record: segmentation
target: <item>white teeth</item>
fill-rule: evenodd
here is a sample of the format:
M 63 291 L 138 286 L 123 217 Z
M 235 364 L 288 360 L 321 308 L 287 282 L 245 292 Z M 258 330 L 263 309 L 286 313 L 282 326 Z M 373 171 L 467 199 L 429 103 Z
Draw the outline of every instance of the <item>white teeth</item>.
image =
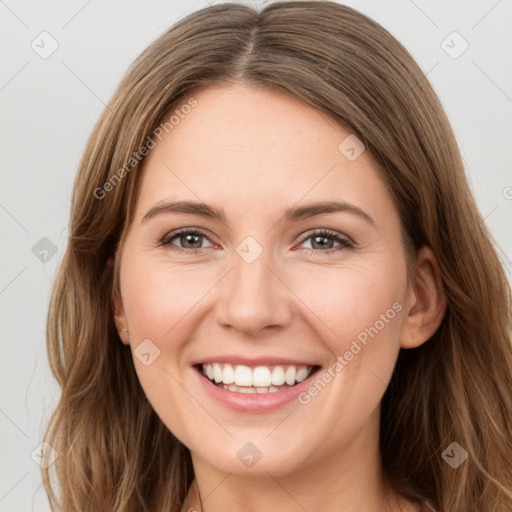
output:
M 272 393 L 286 389 L 292 387 L 288 385 L 284 385 L 277 387 L 273 386 L 263 387 L 256 387 L 238 386 L 235 384 L 228 385 L 224 384 L 219 385 L 224 389 L 233 392 L 246 393 L 251 394 L 255 393 L 259 394 Z
M 245 393 L 250 393 L 248 394 L 256 393 L 256 388 L 252 387 L 239 387 L 238 392 Z
M 209 363 L 202 365 L 203 374 L 210 380 L 221 385 L 226 389 L 234 385 L 236 389 L 229 389 L 237 392 L 239 387 L 249 387 L 253 388 L 255 392 L 261 393 L 268 392 L 275 392 L 285 387 L 278 388 L 275 386 L 283 386 L 290 387 L 305 380 L 312 373 L 313 366 L 285 366 L 279 365 L 274 367 L 264 366 L 258 366 L 253 368 L 243 365 L 233 365 L 225 363 Z M 246 392 L 245 389 L 239 392 Z M 248 391 L 250 394 L 254 391 Z
M 284 370 L 282 366 L 276 366 L 272 372 L 272 384 L 275 385 L 283 385 L 285 382 L 285 374 Z
M 285 374 L 285 380 L 288 385 L 292 385 L 295 384 L 296 375 L 296 371 L 295 367 L 291 366 L 289 366 L 286 371 Z
M 213 376 L 216 383 L 221 382 L 223 379 L 223 373 L 222 368 L 218 363 L 214 363 L 213 366 Z
M 252 386 L 252 372 L 250 368 L 242 365 L 237 365 L 235 371 L 235 384 L 238 386 Z
M 301 367 L 297 372 L 295 377 L 296 381 L 300 383 L 306 379 L 308 375 L 308 371 L 307 368 L 303 367 Z
M 223 372 L 223 376 L 222 380 L 224 384 L 233 384 L 235 381 L 235 372 L 233 367 L 229 364 L 225 364 L 224 367 Z
M 252 380 L 252 385 L 259 387 L 269 387 L 272 383 L 272 376 L 270 371 L 268 367 L 260 366 L 253 369 Z

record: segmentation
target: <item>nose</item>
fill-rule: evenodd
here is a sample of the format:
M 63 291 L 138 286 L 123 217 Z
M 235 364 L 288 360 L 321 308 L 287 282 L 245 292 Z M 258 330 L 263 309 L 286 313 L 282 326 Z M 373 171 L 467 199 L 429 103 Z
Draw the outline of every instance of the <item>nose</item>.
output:
M 266 331 L 270 328 L 276 329 L 284 327 L 289 324 L 292 316 L 292 302 L 293 294 L 286 285 L 286 280 L 283 272 L 275 269 L 276 265 L 272 264 L 270 251 L 264 251 L 254 261 L 248 262 L 235 253 L 233 257 L 233 268 L 223 280 L 222 285 L 219 289 L 219 298 L 217 302 L 216 315 L 217 322 L 224 328 L 232 328 L 239 332 L 252 336 L 261 335 L 261 331 Z

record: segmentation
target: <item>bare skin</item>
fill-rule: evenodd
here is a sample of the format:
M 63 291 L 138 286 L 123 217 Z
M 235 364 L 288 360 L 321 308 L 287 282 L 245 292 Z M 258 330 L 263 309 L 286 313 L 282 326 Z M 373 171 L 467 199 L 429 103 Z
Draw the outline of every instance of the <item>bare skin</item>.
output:
M 282 94 L 238 84 L 230 87 L 211 87 L 196 92 L 197 106 L 152 149 L 146 160 L 133 222 L 122 250 L 120 273 L 121 293 L 115 297 L 116 324 L 124 343 L 134 348 L 148 338 L 161 352 L 148 367 L 134 356 L 135 367 L 146 396 L 166 426 L 190 449 L 204 512 L 248 512 L 321 510 L 325 512 L 413 512 L 421 509 L 386 492 L 381 475 L 378 432 L 381 399 L 391 377 L 400 348 L 411 349 L 427 341 L 440 325 L 446 306 L 435 255 L 426 247 L 418 251 L 416 276 L 409 282 L 398 213 L 376 166 L 366 151 L 352 162 L 337 147 L 351 133 L 296 99 Z M 320 365 L 325 372 L 372 326 L 376 331 L 319 393 L 303 404 L 295 400 L 274 411 L 256 414 L 235 411 L 212 399 L 205 391 L 198 371 L 191 366 L 195 360 L 234 353 L 246 357 L 290 357 Z M 151 207 L 172 200 L 203 202 L 225 211 L 224 221 L 188 213 L 165 212 L 143 219 Z M 283 219 L 285 209 L 326 201 L 343 201 L 365 213 L 354 213 L 355 208 L 296 219 Z M 236 453 L 249 441 L 262 453 L 261 459 L 250 468 L 241 463 Z M 250 264 L 235 249 L 250 235 L 263 250 Z M 181 511 L 202 510 L 194 484 Z M 167 236 L 184 227 L 202 231 L 197 237 Z M 314 233 L 325 229 L 339 236 L 343 241 Z

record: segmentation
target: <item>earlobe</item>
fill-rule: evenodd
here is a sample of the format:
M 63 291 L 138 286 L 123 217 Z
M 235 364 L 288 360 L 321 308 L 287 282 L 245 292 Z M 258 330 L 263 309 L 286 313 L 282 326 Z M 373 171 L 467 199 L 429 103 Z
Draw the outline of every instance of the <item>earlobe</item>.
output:
M 129 336 L 122 298 L 119 288 L 113 291 L 111 304 L 114 317 L 114 321 L 120 338 L 123 344 L 129 345 Z M 107 266 L 113 267 L 113 261 L 111 257 L 107 262 Z
M 114 289 L 112 293 L 111 304 L 112 312 L 114 316 L 114 321 L 120 340 L 126 345 L 130 345 L 130 340 L 128 331 L 128 327 L 126 324 L 126 316 L 124 311 L 123 300 L 117 279 L 116 280 L 114 275 L 113 282 Z M 115 272 L 114 258 L 108 258 L 105 267 L 105 272 Z
M 418 252 L 416 270 L 406 304 L 405 312 L 406 316 L 401 333 L 400 344 L 401 348 L 416 348 L 431 338 L 439 327 L 446 312 L 446 300 L 439 267 L 433 251 L 428 247 L 423 247 Z
M 126 319 L 122 302 L 122 298 L 120 292 L 114 291 L 112 299 L 112 307 L 114 314 L 114 321 L 120 338 L 123 344 L 129 345 L 129 334 L 126 323 Z

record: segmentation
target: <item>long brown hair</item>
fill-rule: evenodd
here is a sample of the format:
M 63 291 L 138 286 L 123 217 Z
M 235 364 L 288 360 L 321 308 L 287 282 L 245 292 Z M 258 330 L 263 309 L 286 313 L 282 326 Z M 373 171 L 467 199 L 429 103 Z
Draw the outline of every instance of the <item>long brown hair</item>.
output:
M 260 12 L 239 4 L 218 4 L 190 14 L 160 36 L 132 64 L 94 128 L 84 152 L 74 186 L 68 244 L 53 291 L 47 324 L 47 347 L 50 366 L 62 392 L 44 438 L 60 454 L 54 464 L 43 471 L 43 481 L 53 510 L 126 512 L 163 511 L 179 512 L 194 475 L 189 451 L 163 424 L 146 398 L 136 376 L 130 348 L 121 343 L 113 321 L 112 294 L 118 285 L 116 262 L 124 234 L 132 219 L 143 161 L 138 155 L 172 106 L 203 86 L 240 82 L 290 93 L 344 126 L 362 140 L 385 178 L 400 215 L 403 231 L 413 251 L 427 244 L 438 258 L 448 309 L 441 325 L 432 338 L 417 349 L 401 350 L 392 379 L 382 401 L 380 444 L 383 468 L 391 489 L 428 510 L 440 512 L 468 511 L 503 512 L 512 510 L 512 386 L 511 299 L 510 288 L 494 244 L 471 195 L 456 141 L 440 102 L 423 73 L 403 46 L 380 25 L 349 7 L 326 1 L 274 2 Z M 441 455 L 455 441 L 468 453 L 468 459 L 454 470 Z M 58 479 L 58 497 L 51 486 L 50 472 L 54 470 Z

